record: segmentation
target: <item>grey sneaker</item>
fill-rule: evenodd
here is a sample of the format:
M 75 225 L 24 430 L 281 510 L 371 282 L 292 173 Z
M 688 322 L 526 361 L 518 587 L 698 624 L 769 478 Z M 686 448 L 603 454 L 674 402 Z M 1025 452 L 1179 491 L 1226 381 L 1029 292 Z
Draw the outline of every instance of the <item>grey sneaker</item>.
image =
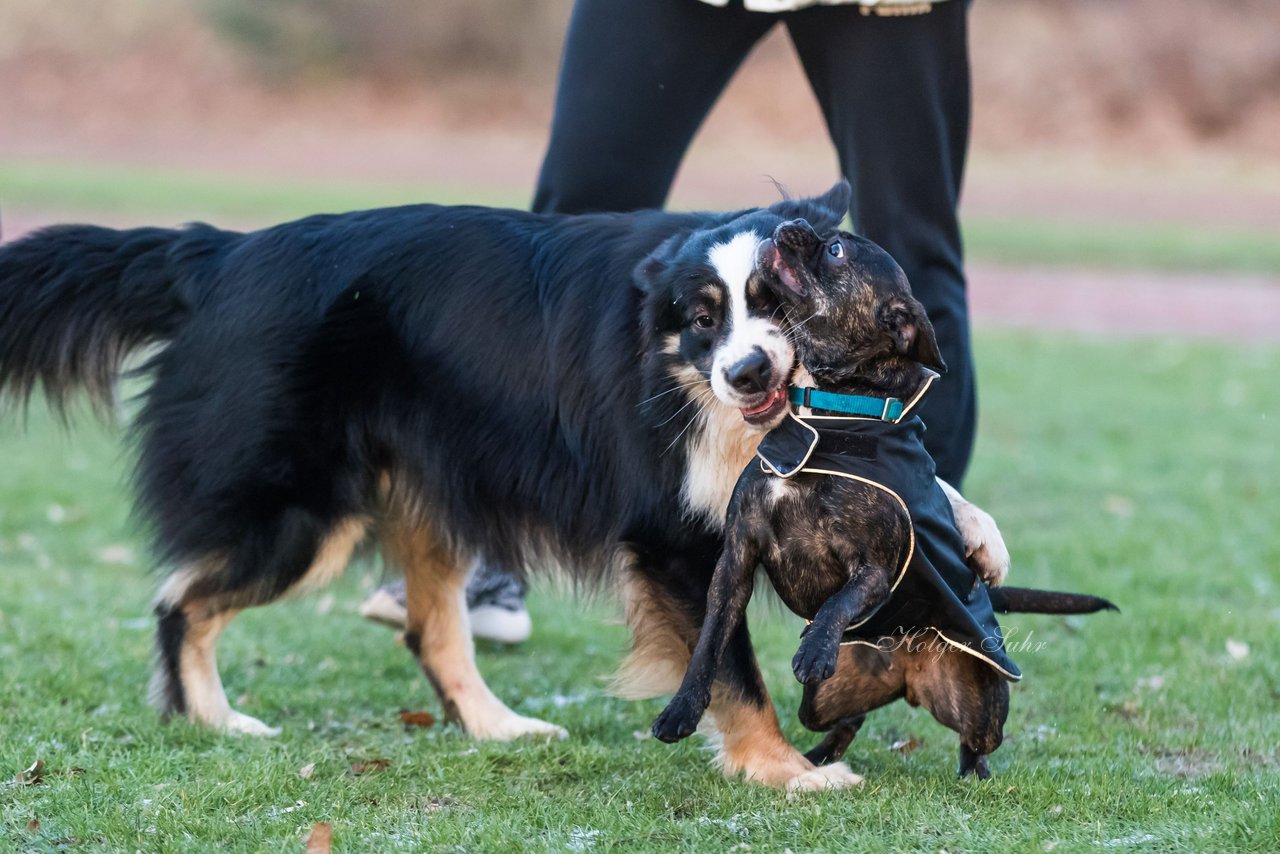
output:
M 476 637 L 507 644 L 521 643 L 529 638 L 532 628 L 531 619 L 525 605 L 526 587 L 522 580 L 499 569 L 482 564 L 476 570 L 467 587 L 466 596 L 472 633 Z M 364 618 L 404 630 L 407 618 L 405 583 L 401 580 L 383 586 L 372 593 L 361 606 L 360 613 Z

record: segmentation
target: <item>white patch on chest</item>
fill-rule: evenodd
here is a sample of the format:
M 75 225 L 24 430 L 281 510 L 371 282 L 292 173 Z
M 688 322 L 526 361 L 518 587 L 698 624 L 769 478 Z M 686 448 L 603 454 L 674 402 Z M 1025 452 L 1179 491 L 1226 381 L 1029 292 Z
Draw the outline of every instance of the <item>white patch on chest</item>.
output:
M 731 495 L 738 479 L 747 464 L 755 458 L 755 452 L 765 433 L 746 425 L 738 409 L 725 406 L 707 391 L 706 380 L 692 365 L 685 365 L 672 372 L 673 379 L 684 386 L 684 395 L 697 410 L 684 441 L 686 463 L 681 495 L 685 511 L 690 516 L 702 518 L 716 530 L 723 528 Z
M 771 506 L 789 497 L 792 492 L 792 484 L 790 480 L 779 477 L 775 477 L 770 480 L 769 497 Z
M 683 493 L 685 505 L 689 512 L 703 518 L 719 530 L 725 523 L 729 501 L 735 486 L 746 465 L 755 459 L 755 452 L 765 433 L 747 426 L 738 410 L 714 401 L 703 406 L 692 429 L 687 448 L 687 463 Z

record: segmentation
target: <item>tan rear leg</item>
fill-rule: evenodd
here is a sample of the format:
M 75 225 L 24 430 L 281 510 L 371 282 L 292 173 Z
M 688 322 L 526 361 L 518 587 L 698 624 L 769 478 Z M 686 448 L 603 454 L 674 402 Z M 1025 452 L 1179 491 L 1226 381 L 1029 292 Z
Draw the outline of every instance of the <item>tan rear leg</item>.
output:
M 221 609 L 211 600 L 196 600 L 160 613 L 159 654 L 151 685 L 152 700 L 164 714 L 182 714 L 194 723 L 230 733 L 266 736 L 278 735 L 280 730 L 235 710 L 230 706 L 217 668 L 216 641 L 225 627 L 239 611 L 233 608 Z
M 403 568 L 406 582 L 407 616 L 405 639 L 440 698 L 446 717 L 461 724 L 476 739 L 506 741 L 522 737 L 565 738 L 567 730 L 543 721 L 518 715 L 502 703 L 489 689 L 475 666 L 474 650 L 465 601 L 467 567 L 420 526 L 395 525 L 385 540 L 388 557 Z
M 715 689 L 704 723 L 712 740 L 718 744 L 717 760 L 727 777 L 740 775 L 748 780 L 791 792 L 843 788 L 862 784 L 863 778 L 842 762 L 817 767 L 785 739 L 771 701 L 759 706 L 734 696 L 724 689 Z
M 260 589 L 225 590 L 215 593 L 226 570 L 220 561 L 212 559 L 190 563 L 171 574 L 156 596 L 158 658 L 151 683 L 151 698 L 164 715 L 182 714 L 193 722 L 230 733 L 270 736 L 278 735 L 280 730 L 231 708 L 217 668 L 216 643 L 223 630 L 242 608 L 266 603 L 277 597 L 264 594 Z M 309 569 L 286 591 L 284 595 L 321 586 L 341 574 L 368 525 L 363 519 L 348 519 L 335 526 L 318 548 Z

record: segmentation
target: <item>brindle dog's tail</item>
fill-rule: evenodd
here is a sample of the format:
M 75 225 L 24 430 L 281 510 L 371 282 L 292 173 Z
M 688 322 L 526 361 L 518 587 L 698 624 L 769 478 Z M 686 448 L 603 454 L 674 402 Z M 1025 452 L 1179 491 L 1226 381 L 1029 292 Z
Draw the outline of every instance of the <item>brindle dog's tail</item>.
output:
M 1001 613 L 1086 614 L 1106 610 L 1120 611 L 1118 607 L 1106 599 L 1090 595 L 1013 587 L 993 587 L 988 591 L 994 609 Z

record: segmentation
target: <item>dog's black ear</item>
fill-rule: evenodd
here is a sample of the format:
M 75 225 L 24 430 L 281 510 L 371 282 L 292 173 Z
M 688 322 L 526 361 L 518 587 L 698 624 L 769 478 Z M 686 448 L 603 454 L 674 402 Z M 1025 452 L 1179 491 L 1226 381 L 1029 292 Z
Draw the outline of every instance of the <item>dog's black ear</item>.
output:
M 894 299 L 881 309 L 879 316 L 880 323 L 895 339 L 897 351 L 916 362 L 944 374 L 947 369 L 937 343 L 935 330 L 922 305 L 912 297 L 901 297 Z
M 653 293 L 662 287 L 673 262 L 679 242 L 679 236 L 673 236 L 662 243 L 641 261 L 633 270 L 633 282 L 638 289 L 647 295 Z
M 849 210 L 852 196 L 852 191 L 848 179 L 842 179 L 822 195 L 811 200 L 812 204 L 834 216 L 834 221 L 828 230 L 834 230 L 843 220 Z M 827 232 L 819 230 L 820 235 Z
M 851 187 L 847 180 L 843 179 L 825 193 L 819 196 L 795 200 L 790 199 L 779 202 L 770 207 L 771 211 L 788 219 L 805 218 L 819 234 L 827 234 L 839 228 L 849 210 L 852 194 Z

